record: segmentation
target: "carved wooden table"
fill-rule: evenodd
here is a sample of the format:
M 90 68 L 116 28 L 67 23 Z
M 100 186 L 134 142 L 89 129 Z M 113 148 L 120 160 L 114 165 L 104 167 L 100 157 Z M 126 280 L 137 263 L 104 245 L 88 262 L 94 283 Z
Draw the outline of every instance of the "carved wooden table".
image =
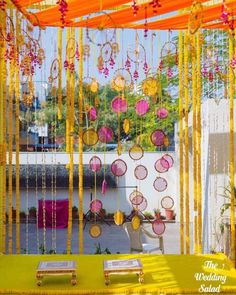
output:
M 72 261 L 67 260 L 69 261 L 43 261 L 39 262 L 39 263 L 36 274 L 37 282 L 38 287 L 42 284 L 42 280 L 44 276 L 56 276 L 67 275 L 71 275 L 71 284 L 74 285 L 77 283 L 76 274 L 76 261 Z
M 110 280 L 109 276 L 112 274 L 128 274 L 133 273 L 137 275 L 138 275 L 139 280 L 140 284 L 144 282 L 144 278 L 143 267 L 141 261 L 138 259 L 129 259 L 127 260 L 105 260 L 104 263 L 104 270 L 105 284 L 108 285 L 110 284 Z

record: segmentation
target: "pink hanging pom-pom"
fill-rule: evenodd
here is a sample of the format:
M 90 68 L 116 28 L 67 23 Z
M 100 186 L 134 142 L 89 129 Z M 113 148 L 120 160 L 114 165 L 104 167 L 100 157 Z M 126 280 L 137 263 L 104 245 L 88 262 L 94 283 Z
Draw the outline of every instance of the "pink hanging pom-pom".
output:
M 107 184 L 106 180 L 104 179 L 102 183 L 102 194 L 105 195 L 106 194 L 106 190 Z

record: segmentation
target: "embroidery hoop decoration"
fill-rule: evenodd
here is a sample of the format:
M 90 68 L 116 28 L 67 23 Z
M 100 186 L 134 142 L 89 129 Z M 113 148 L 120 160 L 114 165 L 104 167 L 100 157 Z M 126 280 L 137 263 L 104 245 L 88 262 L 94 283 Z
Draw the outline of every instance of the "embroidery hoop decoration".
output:
M 143 180 L 148 176 L 148 172 L 147 168 L 143 165 L 139 165 L 135 167 L 134 173 L 135 177 L 139 180 Z
M 162 156 L 161 161 L 162 166 L 166 165 L 165 162 L 167 161 L 170 169 L 173 165 L 174 164 L 174 160 L 172 156 L 168 154 L 166 154 Z
M 130 148 L 129 153 L 130 158 L 136 161 L 136 160 L 140 160 L 143 157 L 144 153 L 143 149 L 139 144 L 135 144 Z
M 100 142 L 104 143 L 108 143 L 112 141 L 113 139 L 113 132 L 111 128 L 105 126 L 101 127 L 98 131 L 98 137 Z
M 165 224 L 162 220 L 158 219 L 157 219 L 153 221 L 152 224 L 152 229 L 155 234 L 159 236 L 163 234 L 165 232 L 165 228 L 166 228 Z
M 155 163 L 154 166 L 156 171 L 160 173 L 164 173 L 168 171 L 169 167 L 169 163 L 164 159 L 160 158 L 162 159 L 158 159 Z M 163 165 L 164 164 L 166 165 Z
M 96 131 L 92 128 L 91 128 L 87 130 L 83 133 L 83 141 L 85 145 L 91 146 L 95 145 L 98 141 L 98 136 Z
M 111 171 L 113 174 L 114 175 L 120 177 L 124 175 L 126 173 L 127 169 L 127 165 L 124 161 L 120 159 L 116 159 L 111 165 Z
M 151 137 L 151 141 L 155 146 L 159 146 L 158 147 L 163 145 L 164 144 L 165 134 L 162 130 L 158 129 L 156 129 L 156 130 L 152 132 Z
M 90 209 L 92 213 L 99 213 L 103 206 L 102 201 L 98 199 L 95 199 L 91 201 L 90 205 Z
M 174 204 L 174 202 L 173 198 L 169 196 L 166 196 L 161 199 L 161 204 L 162 208 L 166 209 L 170 209 L 173 208 Z
M 100 158 L 96 156 L 94 156 L 90 159 L 89 163 L 89 167 L 93 172 L 97 172 L 101 170 L 102 166 L 102 163 Z
M 162 192 L 165 191 L 168 185 L 167 180 L 162 177 L 157 177 L 154 182 L 153 185 L 156 191 L 157 190 L 158 192 Z
M 101 226 L 97 224 L 93 224 L 93 226 L 92 224 L 89 230 L 89 233 L 92 238 L 97 238 L 101 235 L 102 231 L 102 230 Z

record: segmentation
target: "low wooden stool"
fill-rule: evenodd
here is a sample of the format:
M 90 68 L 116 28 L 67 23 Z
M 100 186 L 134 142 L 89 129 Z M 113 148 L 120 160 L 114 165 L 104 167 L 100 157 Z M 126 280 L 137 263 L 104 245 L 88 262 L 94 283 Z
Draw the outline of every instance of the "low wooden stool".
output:
M 44 276 L 54 276 L 67 275 L 71 275 L 71 284 L 74 285 L 77 283 L 76 274 L 76 261 L 71 261 L 67 260 L 69 261 L 40 261 L 36 272 L 37 284 L 39 287 L 42 283 L 42 280 Z
M 110 284 L 110 280 L 109 276 L 112 274 L 128 274 L 133 273 L 139 276 L 139 282 L 142 283 L 144 282 L 144 278 L 143 267 L 141 262 L 140 259 L 129 259 L 127 260 L 104 260 L 104 270 L 105 284 L 108 285 Z

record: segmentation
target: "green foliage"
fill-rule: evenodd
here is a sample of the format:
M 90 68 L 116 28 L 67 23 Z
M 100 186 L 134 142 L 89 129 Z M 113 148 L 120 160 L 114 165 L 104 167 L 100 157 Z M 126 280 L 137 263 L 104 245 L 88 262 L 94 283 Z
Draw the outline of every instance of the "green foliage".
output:
M 93 254 L 111 254 L 110 250 L 107 248 L 106 247 L 103 251 L 101 248 L 101 247 L 100 243 L 96 243 L 95 246 L 95 253 Z

